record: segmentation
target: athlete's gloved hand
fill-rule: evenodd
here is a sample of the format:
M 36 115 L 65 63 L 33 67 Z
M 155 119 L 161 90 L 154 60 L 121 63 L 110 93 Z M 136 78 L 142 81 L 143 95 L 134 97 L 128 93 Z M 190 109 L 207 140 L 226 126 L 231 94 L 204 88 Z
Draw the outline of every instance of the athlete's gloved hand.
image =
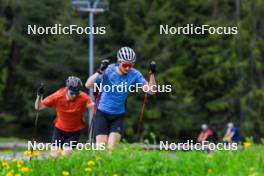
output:
M 98 69 L 97 70 L 98 73 L 101 74 L 105 71 L 109 64 L 109 60 L 105 59 L 103 60 L 102 60 L 100 65 Z
M 151 61 L 150 66 L 150 70 L 151 74 L 154 74 L 156 71 L 156 62 L 155 61 Z
M 44 85 L 42 82 L 39 88 L 38 86 L 37 93 L 38 96 L 43 96 L 44 92 L 45 92 Z

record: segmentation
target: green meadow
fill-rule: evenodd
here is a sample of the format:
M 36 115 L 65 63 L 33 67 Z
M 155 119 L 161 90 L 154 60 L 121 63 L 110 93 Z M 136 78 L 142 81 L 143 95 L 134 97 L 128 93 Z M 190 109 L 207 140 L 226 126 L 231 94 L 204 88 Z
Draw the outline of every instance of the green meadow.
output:
M 202 151 L 179 151 L 173 152 L 144 150 L 140 149 L 135 145 L 131 145 L 125 144 L 116 149 L 110 155 L 109 151 L 76 151 L 69 157 L 63 157 L 59 159 L 45 159 L 39 160 L 34 157 L 32 161 L 26 160 L 18 160 L 14 159 L 9 161 L 0 160 L 0 175 L 7 176 L 62 176 L 84 176 L 88 175 L 99 176 L 173 176 L 264 176 L 264 149 L 263 145 L 254 145 L 242 150 L 242 149 L 235 151 L 216 151 L 210 154 Z M 25 152 L 25 156 L 29 153 Z

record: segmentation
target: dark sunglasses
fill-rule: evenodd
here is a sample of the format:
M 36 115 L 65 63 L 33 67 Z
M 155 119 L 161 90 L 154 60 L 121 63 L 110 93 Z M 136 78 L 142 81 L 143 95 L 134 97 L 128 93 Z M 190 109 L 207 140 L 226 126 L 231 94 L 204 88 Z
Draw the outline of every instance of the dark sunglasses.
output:
M 121 63 L 121 66 L 125 68 L 128 68 L 126 67 L 131 68 L 133 67 L 133 64 Z
M 69 94 L 72 96 L 76 96 L 80 94 L 80 92 L 79 91 L 75 91 L 69 90 Z

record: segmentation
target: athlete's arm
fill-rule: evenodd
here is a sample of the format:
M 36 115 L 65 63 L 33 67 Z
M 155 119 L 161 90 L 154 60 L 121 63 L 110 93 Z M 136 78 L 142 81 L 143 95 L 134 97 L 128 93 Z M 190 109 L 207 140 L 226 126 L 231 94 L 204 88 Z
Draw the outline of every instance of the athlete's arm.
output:
M 154 74 L 151 74 L 149 80 L 150 81 L 146 83 L 143 87 L 143 91 L 146 93 L 151 94 L 149 95 L 154 95 L 156 92 L 156 88 L 157 88 L 155 79 Z
M 96 73 L 95 73 L 87 79 L 86 84 L 85 82 L 85 87 L 88 88 L 93 88 L 94 84 L 95 83 L 97 79 L 100 75 L 97 71 Z
M 94 106 L 94 102 L 91 103 L 87 105 L 86 106 L 87 109 L 89 109 L 93 107 Z
M 109 64 L 109 60 L 105 59 L 103 60 L 102 60 L 100 65 L 98 69 L 97 68 L 97 72 L 93 74 L 93 75 L 88 78 L 85 84 L 85 87 L 88 88 L 93 88 L 94 84 L 99 76 L 105 71 Z
M 229 135 L 227 137 L 228 141 L 230 142 L 232 139 L 234 135 L 234 132 L 229 132 Z
M 229 132 L 226 132 L 226 133 L 223 138 L 223 141 L 227 141 L 227 137 Z
M 226 141 L 230 142 L 234 134 L 233 132 L 228 131 L 225 135 L 223 139 L 225 141 Z
M 206 141 L 206 140 L 208 137 L 208 133 L 205 133 L 203 136 L 202 141 Z
M 197 140 L 198 142 L 202 142 L 203 136 L 203 132 L 201 132 Z
M 36 110 L 40 110 L 46 108 L 46 107 L 42 102 L 42 96 L 37 95 L 37 97 L 35 101 L 35 108 Z

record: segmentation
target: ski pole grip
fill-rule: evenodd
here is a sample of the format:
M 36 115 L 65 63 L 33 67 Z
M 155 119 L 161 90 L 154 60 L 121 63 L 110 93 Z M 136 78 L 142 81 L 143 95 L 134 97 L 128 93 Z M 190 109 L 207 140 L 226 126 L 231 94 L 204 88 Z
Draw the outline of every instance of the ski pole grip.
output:
M 150 63 L 150 71 L 153 75 L 156 71 L 156 63 L 153 59 Z

